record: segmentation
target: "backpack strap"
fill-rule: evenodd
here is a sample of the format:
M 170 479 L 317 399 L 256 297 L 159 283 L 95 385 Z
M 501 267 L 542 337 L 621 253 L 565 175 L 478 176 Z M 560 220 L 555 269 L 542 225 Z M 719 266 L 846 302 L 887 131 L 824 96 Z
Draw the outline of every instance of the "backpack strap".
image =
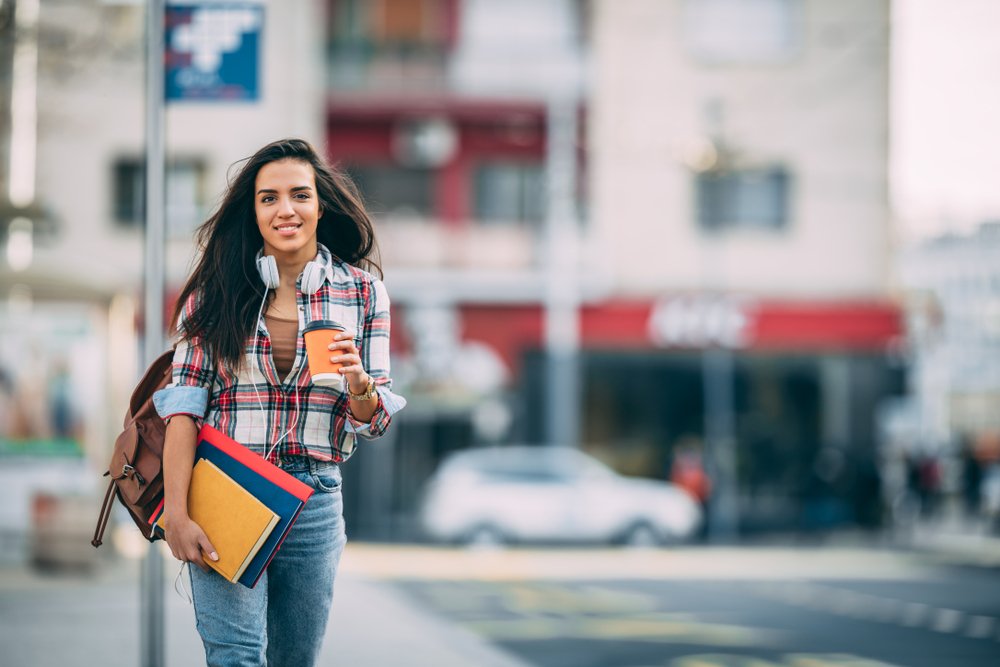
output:
M 112 511 L 115 488 L 115 480 L 111 479 L 100 512 L 93 539 L 91 543 L 95 548 L 101 546 L 104 533 Z

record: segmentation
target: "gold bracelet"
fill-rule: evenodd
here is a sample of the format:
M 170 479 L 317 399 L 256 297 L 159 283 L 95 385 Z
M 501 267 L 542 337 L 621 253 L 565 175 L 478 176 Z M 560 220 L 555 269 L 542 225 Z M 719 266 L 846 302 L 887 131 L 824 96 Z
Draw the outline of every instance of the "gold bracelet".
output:
M 350 400 L 365 401 L 372 399 L 376 395 L 374 379 L 370 376 L 369 377 L 368 383 L 365 391 L 359 394 L 354 394 L 350 388 L 349 382 L 347 387 Z

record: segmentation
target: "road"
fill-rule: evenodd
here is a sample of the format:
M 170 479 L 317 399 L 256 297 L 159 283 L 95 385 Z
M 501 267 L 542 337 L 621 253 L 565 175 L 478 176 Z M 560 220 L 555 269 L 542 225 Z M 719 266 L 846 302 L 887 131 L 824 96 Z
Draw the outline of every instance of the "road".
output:
M 538 667 L 764 667 L 1000 666 L 1000 570 L 952 566 L 915 555 L 879 551 L 735 550 L 698 550 L 676 553 L 513 553 L 483 556 L 494 561 L 457 560 L 426 573 L 398 572 L 390 578 L 417 603 L 471 630 L 525 662 Z
M 344 557 L 321 666 L 347 664 L 365 667 L 850 667 L 953 667 L 1000 665 L 1000 567 L 960 566 L 954 558 L 868 548 L 694 548 L 636 551 L 617 549 L 523 549 L 476 551 L 418 546 L 351 543 Z M 36 667 L 101 664 L 110 667 L 138 665 L 139 576 L 134 562 L 114 561 L 92 574 L 45 575 L 18 568 L 0 568 L 0 664 Z M 165 572 L 168 666 L 184 667 L 204 662 L 191 607 L 183 595 L 173 590 L 176 567 Z

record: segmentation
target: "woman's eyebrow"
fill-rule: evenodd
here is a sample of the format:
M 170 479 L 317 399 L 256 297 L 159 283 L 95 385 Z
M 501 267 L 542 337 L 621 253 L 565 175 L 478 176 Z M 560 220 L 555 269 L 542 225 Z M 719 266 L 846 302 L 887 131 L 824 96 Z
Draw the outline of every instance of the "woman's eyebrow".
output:
M 293 192 L 312 190 L 311 186 L 302 185 L 304 186 L 296 186 L 291 188 L 290 191 Z M 267 193 L 268 194 L 277 194 L 278 190 L 274 189 L 264 188 L 257 191 L 257 194 Z

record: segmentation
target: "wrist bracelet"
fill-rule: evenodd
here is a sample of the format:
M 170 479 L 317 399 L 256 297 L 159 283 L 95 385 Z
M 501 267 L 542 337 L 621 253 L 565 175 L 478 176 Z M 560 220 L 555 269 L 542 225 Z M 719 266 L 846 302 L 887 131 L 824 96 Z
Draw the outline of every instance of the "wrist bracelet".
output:
M 355 394 L 351 389 L 349 383 L 347 387 L 349 398 L 353 400 L 364 401 L 372 399 L 376 395 L 374 379 L 369 375 L 368 383 L 365 391 L 359 394 Z

